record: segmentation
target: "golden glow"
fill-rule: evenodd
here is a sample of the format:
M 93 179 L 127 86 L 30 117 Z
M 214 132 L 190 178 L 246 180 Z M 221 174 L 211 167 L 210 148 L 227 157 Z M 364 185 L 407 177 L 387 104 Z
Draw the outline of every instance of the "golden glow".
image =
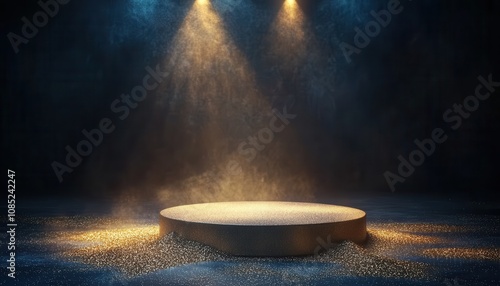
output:
M 285 0 L 284 5 L 289 6 L 296 6 L 297 4 L 295 0 Z
M 166 207 L 191 203 L 200 203 L 241 200 L 246 201 L 256 201 L 283 200 L 293 198 L 298 200 L 309 201 L 313 200 L 313 193 L 312 184 L 309 179 L 302 176 L 284 177 L 278 175 L 271 181 L 264 180 L 264 178 L 259 176 L 258 170 L 254 171 L 247 166 L 244 166 L 251 171 L 235 174 L 225 173 L 220 176 L 207 172 L 200 175 L 194 176 L 184 181 L 181 187 L 176 189 L 167 188 L 158 192 L 157 197 Z M 277 148 L 276 153 L 283 151 Z M 270 172 L 275 172 L 272 168 Z
M 367 251 L 374 254 L 386 255 L 417 252 L 416 255 L 420 255 L 420 251 L 419 248 L 434 247 L 439 244 L 450 243 L 450 241 L 440 236 L 436 236 L 437 233 L 454 232 L 460 232 L 463 230 L 456 227 L 439 224 L 426 224 L 383 223 L 379 224 L 372 224 L 368 226 L 369 238 L 366 247 Z
M 271 27 L 269 41 L 271 48 L 270 50 L 273 57 L 283 62 L 286 69 L 291 70 L 300 66 L 306 55 L 306 46 L 307 44 L 306 33 L 310 33 L 309 29 L 306 26 L 305 18 L 301 9 L 295 0 L 285 0 L 274 22 Z
M 268 200 L 279 199 L 284 192 L 294 192 L 293 188 L 306 186 L 302 191 L 310 195 L 311 191 L 304 182 L 280 180 L 286 182 L 286 186 L 279 182 L 278 176 L 272 176 L 276 181 L 264 180 L 265 176 L 282 168 L 282 158 L 269 158 L 270 163 L 261 168 L 256 168 L 256 161 L 250 166 L 246 166 L 247 162 L 238 151 L 238 146 L 250 135 L 266 126 L 271 118 L 271 107 L 266 96 L 262 95 L 258 87 L 255 76 L 250 64 L 229 36 L 222 20 L 212 6 L 210 1 L 197 0 L 193 4 L 179 28 L 167 53 L 166 70 L 173 71 L 168 83 L 173 93 L 169 97 L 169 109 L 180 117 L 173 128 L 188 134 L 182 143 L 189 144 L 190 153 L 186 156 L 199 158 L 196 164 L 208 166 L 206 173 L 199 173 L 183 182 L 183 186 L 177 186 L 162 190 L 158 194 L 160 200 L 170 205 L 176 203 L 182 204 L 187 203 L 229 200 Z M 220 170 L 225 170 L 228 162 L 234 160 L 240 163 L 248 168 L 238 174 L 223 172 L 219 174 Z M 266 149 L 271 156 L 288 158 L 287 149 L 271 143 Z M 287 136 L 284 131 L 280 136 Z
M 233 261 L 233 259 L 209 247 L 197 243 L 191 242 L 174 235 L 169 235 L 162 239 L 158 239 L 158 227 L 154 225 L 142 225 L 132 222 L 127 223 L 120 220 L 108 218 L 68 217 L 61 218 L 51 218 L 46 221 L 46 227 L 60 229 L 61 231 L 44 232 L 49 236 L 45 237 L 33 236 L 35 243 L 50 244 L 56 250 L 54 254 L 65 259 L 99 267 L 112 267 L 131 277 L 186 264 L 198 263 L 205 261 Z M 373 248 L 378 248 L 382 245 L 373 245 L 363 249 L 352 243 L 346 242 L 339 245 L 321 257 L 305 257 L 283 258 L 283 260 L 293 262 L 317 262 L 340 263 L 352 273 L 362 276 L 395 277 L 407 276 L 418 277 L 425 276 L 426 270 L 423 264 L 405 261 L 400 257 L 408 254 L 412 246 L 392 242 L 391 239 L 383 239 L 384 243 L 396 246 L 396 258 L 388 258 L 391 254 L 385 251 L 380 251 L 380 255 L 374 254 Z M 380 238 L 378 233 L 371 233 L 371 239 Z M 327 270 L 330 276 L 335 277 L 339 273 Z M 242 263 L 241 258 L 237 258 L 235 262 Z M 73 226 L 73 231 L 67 228 Z
M 160 229 L 156 226 L 128 225 L 123 225 L 118 227 L 86 231 L 81 233 L 67 235 L 65 238 L 66 242 L 77 245 L 84 244 L 82 251 L 106 251 L 118 247 L 122 247 L 135 244 L 139 242 L 151 241 L 155 240 Z
M 299 9 L 297 4 L 295 0 L 285 0 L 284 5 L 286 7 L 286 11 L 291 14 L 292 17 L 296 15 L 297 15 L 297 10 Z
M 174 38 L 167 63 L 168 69 L 174 71 L 171 82 L 179 91 L 188 96 L 186 108 L 202 108 L 207 109 L 214 120 L 224 109 L 223 103 L 216 105 L 217 101 L 225 101 L 234 97 L 256 97 L 254 77 L 245 58 L 230 39 L 226 32 L 224 24 L 208 0 L 197 0 L 190 9 Z
M 442 241 L 442 239 L 437 238 L 430 236 L 420 235 L 408 233 L 403 232 L 390 229 L 382 229 L 370 228 L 369 230 L 370 234 L 374 235 L 374 237 L 383 241 L 387 241 L 396 244 L 430 244 L 437 243 Z
M 438 258 L 464 259 L 483 260 L 487 260 L 500 261 L 500 253 L 499 249 L 487 248 L 433 248 L 431 249 L 427 249 L 423 251 L 424 255 L 429 257 Z
M 439 224 L 417 223 L 384 223 L 380 224 L 372 224 L 372 228 L 375 230 L 382 230 L 386 229 L 397 230 L 400 232 L 409 233 L 435 233 L 433 234 L 440 233 L 457 233 L 471 231 L 475 229 L 468 227 L 451 225 Z
M 364 217 L 365 213 L 360 210 L 341 206 L 322 204 L 285 202 L 267 201 L 250 202 L 246 201 L 242 202 L 233 202 L 221 202 L 205 204 L 184 205 L 166 209 L 161 212 L 161 216 L 182 221 L 189 221 L 212 224 L 251 225 L 292 225 L 330 223 L 360 219 Z

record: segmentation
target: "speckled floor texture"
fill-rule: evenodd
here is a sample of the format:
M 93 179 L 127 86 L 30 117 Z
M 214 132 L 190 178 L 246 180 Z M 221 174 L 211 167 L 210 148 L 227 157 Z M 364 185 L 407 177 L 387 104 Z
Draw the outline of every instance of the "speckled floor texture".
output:
M 481 203 L 458 199 L 386 196 L 344 199 L 326 202 L 363 209 L 367 214 L 368 240 L 363 246 L 350 242 L 334 243 L 327 237 L 317 237 L 318 245 L 321 250 L 317 255 L 275 258 L 231 256 L 205 245 L 184 239 L 174 233 L 159 239 L 157 212 L 165 207 L 149 203 L 132 210 L 127 218 L 109 211 L 106 203 L 83 204 L 79 201 L 51 200 L 19 203 L 16 263 L 16 279 L 7 278 L 5 269 L 0 280 L 0 285 L 453 285 L 500 285 L 500 205 L 489 202 Z M 0 238 L 3 243 L 8 238 L 3 230 Z M 6 251 L 2 251 L 1 261 L 6 261 Z

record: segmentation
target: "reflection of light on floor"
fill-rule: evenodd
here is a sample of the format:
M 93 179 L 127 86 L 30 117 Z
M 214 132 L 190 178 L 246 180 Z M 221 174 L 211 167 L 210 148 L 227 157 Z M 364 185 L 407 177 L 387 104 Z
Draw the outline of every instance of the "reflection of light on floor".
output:
M 274 275 L 264 266 L 274 262 L 287 262 L 283 270 L 292 273 L 303 270 L 307 263 L 322 263 L 330 266 L 315 274 L 316 278 L 319 274 L 326 279 L 331 279 L 338 276 L 389 277 L 420 279 L 427 277 L 426 266 L 421 263 L 399 260 L 371 254 L 352 242 L 345 242 L 318 256 L 279 258 L 246 258 L 230 256 L 219 252 L 212 248 L 196 242 L 186 240 L 174 234 L 158 239 L 158 227 L 150 225 L 126 224 L 117 219 L 105 218 L 73 217 L 68 220 L 46 219 L 46 227 L 68 227 L 73 226 L 74 230 L 63 230 L 47 232 L 48 236 L 34 239 L 40 243 L 56 246 L 56 255 L 65 259 L 105 268 L 113 267 L 130 277 L 178 266 L 207 261 L 224 261 L 230 263 L 239 271 L 247 273 L 255 273 L 260 269 L 265 271 L 264 275 Z M 308 275 L 298 275 L 295 279 L 302 284 L 307 284 Z M 283 273 L 279 271 L 277 278 L 282 277 Z M 230 269 L 221 271 L 235 271 Z M 338 265 L 344 266 L 339 269 Z
M 422 249 L 433 247 L 444 244 L 451 243 L 451 241 L 438 235 L 444 233 L 455 233 L 464 232 L 463 228 L 455 226 L 451 226 L 440 224 L 430 224 L 420 223 L 416 224 L 394 223 L 380 223 L 368 225 L 369 238 L 366 247 L 368 252 L 380 255 L 385 255 L 395 257 L 399 257 L 410 254 L 416 255 L 420 255 Z
M 366 246 L 367 250 L 372 253 L 381 254 L 399 257 L 403 252 L 434 258 L 467 259 L 480 260 L 491 260 L 500 261 L 500 251 L 497 249 L 479 247 L 475 248 L 449 247 L 455 243 L 452 237 L 443 238 L 442 234 L 447 234 L 451 233 L 456 234 L 478 231 L 478 228 L 472 228 L 468 226 L 461 226 L 441 224 L 411 223 L 380 223 L 370 225 L 368 229 L 370 237 Z
M 380 240 L 385 241 L 389 243 L 400 244 L 428 244 L 437 243 L 443 240 L 431 236 L 427 236 L 408 233 L 403 232 L 394 230 L 384 229 L 376 229 L 370 228 L 370 234 Z
M 372 224 L 373 229 L 389 229 L 396 230 L 400 232 L 421 233 L 453 233 L 471 231 L 475 230 L 470 227 L 451 225 L 439 224 L 417 223 L 385 223 L 381 224 Z
M 225 256 L 214 250 L 198 243 L 184 240 L 174 235 L 170 235 L 160 240 L 158 236 L 159 230 L 157 225 L 143 225 L 124 223 L 120 219 L 107 218 L 73 217 L 69 220 L 55 218 L 46 220 L 46 227 L 54 230 L 47 233 L 47 237 L 34 239 L 33 243 L 49 245 L 56 251 L 56 255 L 68 260 L 87 264 L 99 267 L 113 267 L 129 276 L 134 276 L 181 265 L 198 262 L 224 260 Z M 59 228 L 72 228 L 72 230 L 63 230 Z
M 198 243 L 185 240 L 174 235 L 170 235 L 159 241 L 158 236 L 158 227 L 154 225 L 143 225 L 135 223 L 125 223 L 120 220 L 107 218 L 71 217 L 57 217 L 43 220 L 46 228 L 51 229 L 45 237 L 33 237 L 32 242 L 38 244 L 47 244 L 56 246 L 56 255 L 72 261 L 77 261 L 100 267 L 114 267 L 128 275 L 134 276 L 181 265 L 206 261 L 232 261 L 244 269 L 251 269 L 262 266 L 258 263 L 267 263 L 278 260 L 253 258 L 243 259 L 224 255 L 211 248 Z M 453 247 L 453 241 L 447 238 L 433 237 L 443 233 L 463 233 L 470 228 L 443 224 L 409 223 L 379 223 L 372 225 L 369 229 L 371 243 L 362 248 L 350 242 L 343 243 L 318 257 L 292 258 L 278 261 L 317 262 L 339 264 L 345 266 L 344 270 L 334 267 L 326 273 L 326 277 L 345 275 L 388 277 L 412 277 L 419 279 L 428 275 L 425 265 L 404 260 L 409 256 L 420 257 L 500 261 L 498 249 L 484 248 Z M 38 225 L 41 219 L 34 219 L 33 223 Z M 421 235 L 417 233 L 425 233 L 430 235 Z
M 124 247 L 133 245 L 140 242 L 153 241 L 156 237 L 158 233 L 158 227 L 153 226 L 124 225 L 119 227 L 93 230 L 86 231 L 81 233 L 74 234 L 73 233 L 63 238 L 67 241 L 76 244 L 82 243 L 87 246 L 83 249 L 86 251 L 104 251 L 119 247 Z
M 133 223 L 124 223 L 117 219 L 79 217 L 47 219 L 46 226 L 55 230 L 50 232 L 48 237 L 43 238 L 43 243 L 47 244 L 58 245 L 62 257 L 102 267 L 116 267 L 130 275 L 135 275 L 184 264 L 205 261 L 236 261 L 248 263 L 260 261 L 257 259 L 242 259 L 224 255 L 209 247 L 195 242 L 184 240 L 176 236 L 169 235 L 163 239 L 158 239 L 158 227 L 154 225 L 144 225 Z M 442 224 L 410 223 L 380 223 L 369 226 L 369 243 L 362 248 L 350 242 L 343 243 L 318 257 L 293 258 L 289 261 L 308 261 L 341 263 L 351 272 L 366 276 L 374 275 L 386 277 L 403 274 L 418 277 L 425 276 L 425 266 L 418 264 L 413 264 L 403 259 L 408 256 L 437 258 L 500 261 L 500 252 L 495 248 L 453 246 L 455 242 L 448 235 L 444 238 L 438 234 L 461 233 L 478 230 L 466 227 Z M 72 230 L 59 230 L 72 228 Z
M 431 249 L 427 249 L 423 251 L 424 255 L 429 257 L 436 258 L 463 259 L 486 260 L 500 261 L 500 249 L 488 248 L 433 248 Z

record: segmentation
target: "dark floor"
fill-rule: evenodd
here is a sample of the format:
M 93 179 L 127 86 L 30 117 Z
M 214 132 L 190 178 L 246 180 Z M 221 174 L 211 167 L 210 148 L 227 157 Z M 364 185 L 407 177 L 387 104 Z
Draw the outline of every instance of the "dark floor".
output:
M 157 212 L 162 207 L 152 203 L 144 203 L 144 207 L 132 211 L 129 217 L 109 211 L 106 203 L 85 204 L 80 201 L 50 200 L 28 203 L 23 201 L 17 211 L 18 218 L 16 260 L 16 279 L 8 278 L 4 267 L 1 285 L 500 285 L 500 208 L 498 204 L 461 201 L 439 198 L 401 197 L 386 196 L 336 200 L 331 203 L 361 208 L 367 212 L 370 237 L 366 245 L 358 246 L 348 242 L 337 245 L 329 245 L 326 238 L 318 238 L 318 245 L 324 244 L 325 252 L 315 257 L 285 258 L 280 259 L 231 257 L 208 247 L 171 235 L 160 242 L 156 237 Z M 1 241 L 7 241 L 6 232 L 2 231 Z M 2 251 L 2 261 L 6 261 L 6 251 Z

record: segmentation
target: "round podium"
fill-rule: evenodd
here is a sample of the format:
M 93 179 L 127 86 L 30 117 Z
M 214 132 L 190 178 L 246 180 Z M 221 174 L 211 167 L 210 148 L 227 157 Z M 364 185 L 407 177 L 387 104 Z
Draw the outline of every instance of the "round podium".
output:
M 366 236 L 366 213 L 358 209 L 334 205 L 310 203 L 268 201 L 243 201 L 241 202 L 222 202 L 186 205 L 178 206 L 165 209 L 160 212 L 160 237 L 173 232 L 187 239 L 200 242 L 232 255 L 247 256 L 285 256 L 312 255 L 326 249 L 331 243 L 349 240 L 358 243 L 364 243 Z

